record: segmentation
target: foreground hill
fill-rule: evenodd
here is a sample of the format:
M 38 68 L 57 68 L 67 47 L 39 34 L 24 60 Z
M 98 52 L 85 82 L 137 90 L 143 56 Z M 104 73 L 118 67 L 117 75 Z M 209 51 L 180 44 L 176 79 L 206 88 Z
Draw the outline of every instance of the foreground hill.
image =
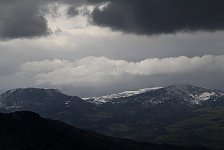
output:
M 143 89 L 136 91 L 128 91 L 121 93 L 100 97 L 88 98 L 84 100 L 78 97 L 66 95 L 57 90 L 51 89 L 39 89 L 31 88 L 10 90 L 4 93 L 0 96 L 0 112 L 10 112 L 24 110 L 34 111 L 45 117 L 63 121 L 76 127 L 92 131 L 109 136 L 124 138 L 153 143 L 163 143 L 185 145 L 200 145 L 212 148 L 213 149 L 224 149 L 224 92 L 220 90 L 210 89 L 188 85 L 174 85 L 165 87 Z
M 137 142 L 131 140 L 119 139 L 103 136 L 99 135 L 95 133 L 82 130 L 76 128 L 59 121 L 41 118 L 38 114 L 30 112 L 14 112 L 16 113 L 4 114 L 0 114 L 0 149 L 9 150 L 24 150 L 28 149 L 37 150 L 179 150 L 202 149 L 206 149 L 201 147 L 180 147 L 169 145 L 161 145 L 145 143 Z

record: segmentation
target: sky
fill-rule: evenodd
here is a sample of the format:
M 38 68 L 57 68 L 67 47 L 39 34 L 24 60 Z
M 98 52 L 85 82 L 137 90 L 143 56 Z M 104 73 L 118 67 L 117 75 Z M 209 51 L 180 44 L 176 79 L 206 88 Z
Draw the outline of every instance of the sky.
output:
M 176 84 L 190 84 L 209 88 L 224 89 L 224 4 L 224 0 L 104 0 L 0 0 L 0 91 L 2 92 L 9 89 L 29 87 L 46 88 L 53 88 L 58 89 L 68 94 L 83 97 L 97 96 L 111 94 L 128 90 L 135 90 L 140 88 L 153 87 L 158 87 Z

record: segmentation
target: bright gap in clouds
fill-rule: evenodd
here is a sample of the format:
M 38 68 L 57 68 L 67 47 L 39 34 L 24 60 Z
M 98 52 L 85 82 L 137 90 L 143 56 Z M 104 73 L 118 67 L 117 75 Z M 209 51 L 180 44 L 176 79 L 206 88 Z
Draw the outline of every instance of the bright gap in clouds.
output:
M 48 5 L 44 8 L 50 12 L 45 14 L 45 16 L 48 21 L 48 25 L 50 29 L 57 33 L 57 32 L 61 30 L 61 32 L 63 31 L 67 31 L 72 30 L 76 28 L 84 28 L 88 27 L 89 24 L 87 19 L 88 19 L 87 15 L 83 14 L 86 12 L 84 11 L 91 11 L 91 10 L 93 6 L 89 6 L 88 9 L 89 10 L 85 10 L 86 8 L 82 7 L 84 6 L 77 8 L 71 8 L 71 6 L 66 4 L 52 3 Z M 69 9 L 74 9 L 76 10 L 78 14 L 71 16 L 68 15 Z
M 82 47 L 84 42 L 84 41 L 89 42 L 94 41 L 93 38 L 97 38 L 110 37 L 114 35 L 120 35 L 123 33 L 119 32 L 113 32 L 108 28 L 103 28 L 90 24 L 89 17 L 90 14 L 96 6 L 92 5 L 82 6 L 75 8 L 71 7 L 71 5 L 58 3 L 52 3 L 44 7 L 45 12 L 46 10 L 50 13 L 46 13 L 45 18 L 46 18 L 48 22 L 48 26 L 51 30 L 52 31 L 52 35 L 45 39 L 43 37 L 42 41 L 46 41 L 51 42 L 56 45 L 61 47 L 61 51 L 63 51 L 69 47 L 70 46 L 71 51 L 79 51 L 81 45 Z M 69 17 L 68 12 L 70 8 L 77 10 L 79 13 L 74 16 L 70 16 Z M 107 4 L 107 3 L 103 4 L 99 6 L 102 10 Z M 83 42 L 79 42 L 81 38 Z

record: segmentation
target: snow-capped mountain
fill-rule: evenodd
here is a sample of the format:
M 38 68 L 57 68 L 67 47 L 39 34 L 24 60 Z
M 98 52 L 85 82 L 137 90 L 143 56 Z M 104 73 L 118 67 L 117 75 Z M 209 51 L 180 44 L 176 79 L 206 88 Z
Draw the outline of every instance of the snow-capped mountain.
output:
M 85 100 L 92 103 L 100 104 L 113 101 L 113 100 L 121 98 L 125 98 L 130 97 L 136 95 L 137 95 L 151 91 L 163 88 L 164 87 L 156 87 L 152 88 L 145 88 L 133 91 L 125 91 L 117 94 L 113 94 L 104 96 L 97 97 L 83 98 Z
M 96 105 L 104 104 L 108 103 L 113 104 L 138 103 L 144 105 L 152 105 L 166 103 L 178 103 L 195 104 L 199 105 L 205 102 L 218 101 L 219 99 L 224 97 L 224 92 L 220 90 L 211 89 L 193 86 L 191 85 L 184 84 L 180 85 L 175 85 L 164 87 L 145 88 L 133 91 L 127 91 L 116 94 L 109 95 L 97 97 L 85 98 L 82 99 L 78 97 L 74 96 L 69 96 L 64 94 L 60 91 L 56 89 L 49 89 L 27 88 L 22 88 L 10 90 L 0 95 L 0 108 L 4 108 L 10 110 L 25 109 L 23 108 L 29 109 L 33 107 L 38 107 L 45 108 L 54 106 L 66 108 L 72 107 L 75 104 L 79 103 L 85 105 L 98 104 Z
M 181 85 L 175 85 L 164 87 L 146 88 L 134 91 L 126 91 L 121 93 L 103 96 L 98 97 L 84 98 L 84 100 L 89 101 L 87 102 L 98 104 L 111 103 L 115 104 L 115 103 L 136 102 L 142 103 L 145 104 L 158 104 L 170 102 L 175 102 L 195 104 L 201 104 L 202 102 L 211 100 L 215 101 L 219 98 L 223 96 L 224 96 L 224 92 L 223 91 L 205 88 L 192 86 L 192 85 L 183 84 Z
M 193 104 L 200 104 L 206 101 L 215 101 L 219 99 L 219 98 L 224 96 L 224 91 L 214 89 L 210 89 L 202 87 L 198 87 L 190 85 L 185 85 L 187 84 L 183 85 L 175 85 L 166 87 L 167 92 L 173 96 L 177 95 L 180 99 L 182 97 L 183 100 L 189 102 Z

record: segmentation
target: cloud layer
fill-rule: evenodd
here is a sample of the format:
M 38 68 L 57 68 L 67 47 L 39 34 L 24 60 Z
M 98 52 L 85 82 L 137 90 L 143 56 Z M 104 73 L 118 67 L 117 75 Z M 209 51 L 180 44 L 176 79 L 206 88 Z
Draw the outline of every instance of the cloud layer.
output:
M 95 9 L 92 14 L 93 22 L 97 25 L 109 27 L 115 30 L 120 30 L 127 33 L 134 33 L 147 35 L 162 34 L 172 34 L 177 32 L 186 31 L 209 31 L 224 30 L 224 8 L 223 10 L 224 1 L 220 0 L 161 0 L 101 0 L 104 1 L 108 1 L 111 3 L 102 9 L 96 8 Z
M 73 61 L 60 60 L 56 59 L 51 61 L 49 60 L 29 62 L 23 64 L 21 68 L 21 72 L 35 75 L 35 80 L 37 85 L 47 84 L 57 86 L 69 85 L 73 85 L 81 87 L 89 86 L 94 87 L 102 85 L 109 84 L 116 82 L 120 82 L 126 78 L 134 76 L 141 76 L 149 77 L 159 75 L 193 74 L 214 73 L 224 73 L 224 55 L 219 56 L 205 55 L 206 56 L 189 58 L 184 56 L 173 58 L 167 58 L 159 59 L 157 58 L 147 59 L 137 62 L 131 62 L 123 60 L 115 60 L 104 57 L 89 57 L 83 58 L 79 60 Z
M 81 0 L 71 0 L 67 1 L 59 0 L 13 0 L 15 1 L 0 0 L 0 13 L 4 15 L 0 15 L 0 39 L 2 40 L 22 38 L 30 38 L 44 36 L 48 35 L 52 33 L 48 25 L 46 17 L 49 13 L 53 13 L 52 16 L 57 17 L 57 7 L 55 7 L 55 12 L 50 12 L 48 7 L 49 5 L 57 3 L 59 5 L 67 5 L 69 9 L 67 13 L 68 17 L 74 17 L 80 13 L 76 8 L 84 5 L 84 4 L 93 6 L 93 11 L 89 17 L 92 23 L 99 26 L 109 27 L 114 30 L 118 30 L 126 33 L 130 33 L 147 35 L 170 34 L 185 31 L 209 31 L 224 30 L 224 10 L 222 7 L 224 3 L 222 0 L 168 0 L 94 0 L 89 0 L 85 1 Z

